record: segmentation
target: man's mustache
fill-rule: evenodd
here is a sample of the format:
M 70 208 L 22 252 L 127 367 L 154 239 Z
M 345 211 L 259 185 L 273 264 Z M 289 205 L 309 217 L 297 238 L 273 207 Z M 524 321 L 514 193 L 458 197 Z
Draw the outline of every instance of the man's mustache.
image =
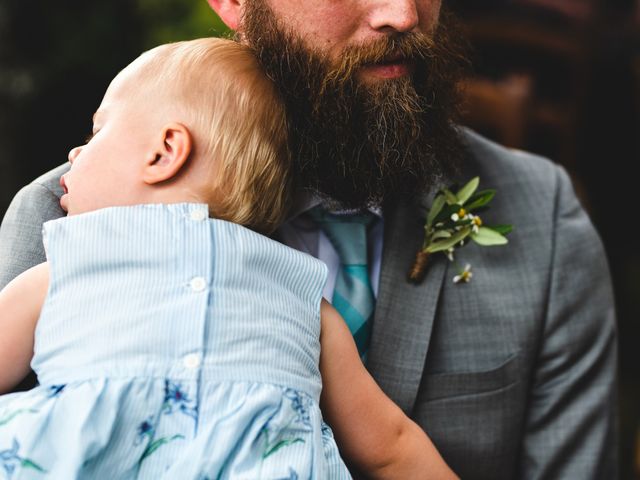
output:
M 434 42 L 432 37 L 426 34 L 415 32 L 410 32 L 393 35 L 384 36 L 375 40 L 346 47 L 340 54 L 339 63 L 330 70 L 326 78 L 328 82 L 342 83 L 350 79 L 360 69 L 372 64 L 423 61 L 433 56 L 433 50 Z

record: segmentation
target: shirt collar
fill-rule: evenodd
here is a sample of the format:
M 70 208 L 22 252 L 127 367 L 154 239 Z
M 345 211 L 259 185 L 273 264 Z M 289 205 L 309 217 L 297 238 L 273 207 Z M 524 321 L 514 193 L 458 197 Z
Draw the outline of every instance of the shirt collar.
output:
M 294 196 L 293 208 L 291 210 L 287 218 L 287 222 L 291 222 L 296 220 L 305 212 L 323 203 L 322 198 L 317 194 L 309 190 L 303 190 L 298 190 Z M 382 209 L 379 207 L 369 207 L 368 210 L 379 218 L 382 218 Z M 335 213 L 341 213 L 340 211 Z

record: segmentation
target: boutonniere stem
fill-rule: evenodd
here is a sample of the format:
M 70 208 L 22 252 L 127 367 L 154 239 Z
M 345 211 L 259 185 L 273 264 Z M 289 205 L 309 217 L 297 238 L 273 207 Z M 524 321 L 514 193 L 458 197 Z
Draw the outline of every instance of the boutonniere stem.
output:
M 422 247 L 417 253 L 415 259 L 408 276 L 409 281 L 416 284 L 422 281 L 426 272 L 426 268 L 431 254 L 441 252 L 445 254 L 450 261 L 454 261 L 455 250 L 465 245 L 471 240 L 481 246 L 493 246 L 504 245 L 508 243 L 506 236 L 513 229 L 512 225 L 496 225 L 490 227 L 484 224 L 482 219 L 477 213 L 487 209 L 496 192 L 492 189 L 477 191 L 480 180 L 478 176 L 470 181 L 455 194 L 449 189 L 442 189 L 436 196 L 427 214 L 424 227 L 425 235 Z M 471 265 L 467 264 L 454 279 L 454 283 L 469 282 L 472 276 Z

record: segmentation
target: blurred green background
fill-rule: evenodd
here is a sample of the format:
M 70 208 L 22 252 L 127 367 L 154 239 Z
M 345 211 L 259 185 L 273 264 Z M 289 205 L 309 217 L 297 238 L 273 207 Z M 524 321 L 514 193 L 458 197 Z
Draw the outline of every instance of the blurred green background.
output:
M 541 153 L 564 165 L 571 174 L 580 197 L 603 238 L 612 269 L 619 317 L 620 344 L 621 466 L 622 478 L 640 478 L 636 436 L 640 418 L 640 348 L 640 256 L 635 237 L 637 179 L 630 173 L 640 159 L 640 1 L 629 0 L 444 0 L 461 17 L 471 43 L 475 70 L 467 82 L 466 124 L 505 144 Z M 113 76 L 144 50 L 169 41 L 230 34 L 204 0 L 113 0 L 108 2 L 0 0 L 0 215 L 20 187 L 42 173 L 66 161 L 68 149 L 82 143 L 91 130 L 91 117 Z

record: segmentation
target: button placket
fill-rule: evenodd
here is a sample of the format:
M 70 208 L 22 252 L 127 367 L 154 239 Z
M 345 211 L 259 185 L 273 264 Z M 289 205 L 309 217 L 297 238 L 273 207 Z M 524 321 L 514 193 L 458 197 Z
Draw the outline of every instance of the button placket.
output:
M 183 267 L 186 274 L 191 276 L 186 278 L 186 295 L 193 295 L 188 302 L 190 314 L 195 316 L 190 318 L 194 328 L 190 328 L 189 342 L 181 357 L 177 358 L 176 367 L 184 375 L 194 381 L 190 394 L 191 398 L 198 402 L 201 376 L 201 370 L 205 363 L 204 333 L 206 329 L 209 291 L 214 287 L 210 283 L 212 276 L 210 261 L 211 226 L 209 221 L 209 212 L 207 207 L 203 205 L 190 206 L 188 213 L 183 217 L 187 234 L 187 240 L 190 245 L 199 245 L 193 250 L 193 255 Z M 195 325 L 196 319 L 200 325 Z
M 186 354 L 182 359 L 182 363 L 183 367 L 189 370 L 194 370 L 200 367 L 202 363 L 202 358 L 201 354 L 197 353 Z M 201 276 L 196 276 L 190 280 L 188 285 L 192 292 L 197 293 L 205 291 L 207 287 L 207 282 L 205 278 Z
M 203 209 L 195 209 L 197 210 L 192 210 L 190 213 L 190 219 L 197 222 L 205 220 L 208 216 L 208 212 Z
M 194 369 L 199 367 L 201 363 L 201 357 L 200 355 L 196 353 L 192 353 L 187 355 L 183 357 L 183 364 L 185 368 L 190 369 Z
M 195 292 L 201 292 L 205 289 L 207 285 L 206 281 L 203 277 L 199 276 L 192 278 L 189 283 L 190 288 Z

